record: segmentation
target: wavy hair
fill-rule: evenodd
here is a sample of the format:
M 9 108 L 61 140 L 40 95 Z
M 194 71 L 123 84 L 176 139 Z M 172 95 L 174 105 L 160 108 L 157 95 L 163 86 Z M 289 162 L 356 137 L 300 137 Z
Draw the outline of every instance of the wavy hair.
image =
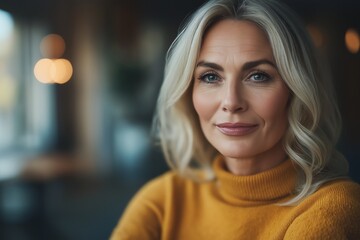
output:
M 211 167 L 211 163 L 217 151 L 209 144 L 202 133 L 198 118 L 193 106 L 191 93 L 193 74 L 204 34 L 213 24 L 224 19 L 248 20 L 256 24 L 266 33 L 270 43 L 279 73 L 291 92 L 291 97 L 288 115 L 289 126 L 283 138 L 283 146 L 289 157 L 300 170 L 295 197 L 285 204 L 294 204 L 312 193 L 323 183 L 347 175 L 347 162 L 341 153 L 336 150 L 336 144 L 338 140 L 341 128 L 341 118 L 336 102 L 331 80 L 323 75 L 319 65 L 310 39 L 304 27 L 292 12 L 285 6 L 274 0 L 212 0 L 201 6 L 188 20 L 169 49 L 166 58 L 165 73 L 157 104 L 157 110 L 154 120 L 154 129 L 160 141 L 166 160 L 170 167 L 183 175 L 199 179 L 199 172 L 203 178 L 210 179 L 214 177 Z

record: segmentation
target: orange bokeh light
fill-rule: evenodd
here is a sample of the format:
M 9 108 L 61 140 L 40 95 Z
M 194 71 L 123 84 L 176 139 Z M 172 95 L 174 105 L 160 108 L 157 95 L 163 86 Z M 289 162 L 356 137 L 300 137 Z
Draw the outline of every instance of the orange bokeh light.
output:
M 349 51 L 349 52 L 354 53 L 354 54 L 358 52 L 360 48 L 360 38 L 358 32 L 354 29 L 348 29 L 345 34 L 345 42 L 346 46 Z
M 73 71 L 72 65 L 71 64 L 68 60 L 64 59 L 50 59 L 46 58 L 44 59 L 40 59 L 36 64 L 34 68 L 34 73 L 37 80 L 43 83 L 54 83 L 63 84 L 69 81 L 72 75 Z
M 40 59 L 36 64 L 34 68 L 34 72 L 36 79 L 42 83 L 53 83 L 52 78 L 50 72 L 50 70 L 52 66 L 52 60 L 50 59 L 44 58 L 46 59 Z
M 324 44 L 324 38 L 323 34 L 319 28 L 317 26 L 313 25 L 308 25 L 307 28 L 308 31 L 315 46 L 319 48 L 323 46 Z
M 68 60 L 64 59 L 57 59 L 53 61 L 53 66 L 51 69 L 51 74 L 55 83 L 61 84 L 65 83 L 69 81 L 72 75 L 73 71 L 72 65 L 71 64 Z
M 49 34 L 43 38 L 40 44 L 40 49 L 43 56 L 47 58 L 59 58 L 64 54 L 65 48 L 65 42 L 63 38 L 60 35 L 56 34 Z

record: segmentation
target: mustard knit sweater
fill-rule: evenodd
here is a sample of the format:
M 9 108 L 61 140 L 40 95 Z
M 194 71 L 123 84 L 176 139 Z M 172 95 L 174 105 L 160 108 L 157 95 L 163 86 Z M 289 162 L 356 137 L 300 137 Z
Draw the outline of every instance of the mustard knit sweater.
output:
M 230 240 L 235 239 L 248 240 L 295 239 L 333 240 L 350 239 L 360 239 L 360 186 L 350 181 L 344 180 L 333 181 L 323 186 L 296 206 L 279 206 L 275 204 L 291 198 L 291 193 L 294 189 L 296 177 L 296 172 L 290 160 L 286 161 L 274 168 L 261 173 L 249 176 L 236 176 L 226 171 L 224 161 L 219 157 L 214 163 L 214 169 L 217 181 L 205 183 L 199 183 L 180 177 L 175 172 L 169 172 L 153 180 L 144 186 L 136 195 L 130 203 L 112 234 L 111 240 L 153 240 L 157 239 L 172 240 Z

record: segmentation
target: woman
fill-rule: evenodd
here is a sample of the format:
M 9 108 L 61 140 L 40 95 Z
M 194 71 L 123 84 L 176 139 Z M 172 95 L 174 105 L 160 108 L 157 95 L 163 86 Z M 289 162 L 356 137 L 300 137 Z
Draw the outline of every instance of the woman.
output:
M 339 134 L 340 116 L 334 100 L 330 82 L 321 75 L 307 34 L 287 8 L 272 0 L 215 0 L 207 3 L 195 12 L 168 51 L 164 80 L 158 102 L 158 110 L 156 118 L 156 127 L 166 159 L 173 170 L 155 179 L 142 188 L 130 203 L 114 232 L 111 239 L 334 239 L 360 239 L 360 186 L 346 179 L 347 169 L 346 159 L 334 148 Z

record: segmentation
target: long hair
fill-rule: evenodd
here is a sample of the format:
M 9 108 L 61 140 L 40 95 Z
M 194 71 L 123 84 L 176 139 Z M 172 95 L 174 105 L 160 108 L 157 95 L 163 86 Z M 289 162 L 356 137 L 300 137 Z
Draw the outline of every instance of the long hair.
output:
M 164 79 L 157 104 L 157 110 L 154 120 L 154 130 L 158 135 L 164 154 L 169 166 L 183 175 L 198 178 L 199 169 L 206 174 L 200 176 L 210 179 L 214 177 L 210 166 L 216 151 L 205 138 L 201 130 L 198 117 L 193 107 L 191 94 L 193 74 L 204 34 L 213 24 L 224 19 L 233 19 L 250 21 L 258 25 L 268 37 L 279 73 L 291 92 L 291 98 L 289 106 L 288 117 L 289 126 L 283 138 L 284 149 L 289 157 L 300 170 L 296 196 L 285 204 L 292 204 L 301 200 L 313 192 L 322 184 L 333 179 L 346 176 L 347 172 L 347 163 L 344 157 L 335 148 L 341 129 L 341 119 L 336 103 L 331 81 L 323 76 L 310 39 L 304 27 L 290 10 L 275 0 L 213 0 L 204 4 L 192 15 L 170 47 L 167 54 Z

